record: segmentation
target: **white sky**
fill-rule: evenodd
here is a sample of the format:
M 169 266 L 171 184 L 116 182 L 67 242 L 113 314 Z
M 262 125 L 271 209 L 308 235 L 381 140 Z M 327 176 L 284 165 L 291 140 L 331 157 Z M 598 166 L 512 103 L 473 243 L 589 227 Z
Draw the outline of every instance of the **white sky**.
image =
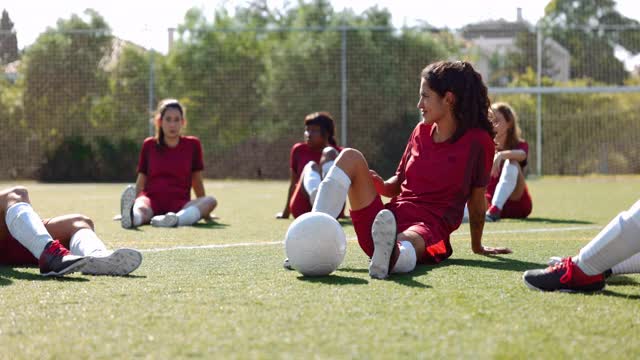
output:
M 87 8 L 94 8 L 105 18 L 116 36 L 162 52 L 167 51 L 167 28 L 176 26 L 182 22 L 185 13 L 189 8 L 196 7 L 203 9 L 209 19 L 217 7 L 222 6 L 233 8 L 238 5 L 246 4 L 246 0 L 170 0 L 66 0 L 62 1 L 40 0 L 12 0 L 0 5 L 0 10 L 5 7 L 14 23 L 18 38 L 18 46 L 21 48 L 34 42 L 38 35 L 48 27 L 54 27 L 59 18 L 69 18 L 72 13 L 81 14 Z M 419 20 L 438 27 L 459 28 L 466 24 L 484 20 L 501 18 L 512 21 L 516 19 L 516 8 L 521 7 L 525 19 L 534 24 L 543 15 L 547 0 L 459 0 L 450 4 L 442 1 L 424 0 L 380 0 L 376 2 L 368 0 L 331 0 L 334 8 L 339 11 L 346 7 L 352 8 L 357 14 L 374 4 L 389 9 L 392 13 L 394 26 L 413 25 Z M 617 0 L 618 8 L 625 16 L 640 20 L 640 0 Z M 298 0 L 269 0 L 270 5 L 279 6 L 284 2 L 294 3 Z

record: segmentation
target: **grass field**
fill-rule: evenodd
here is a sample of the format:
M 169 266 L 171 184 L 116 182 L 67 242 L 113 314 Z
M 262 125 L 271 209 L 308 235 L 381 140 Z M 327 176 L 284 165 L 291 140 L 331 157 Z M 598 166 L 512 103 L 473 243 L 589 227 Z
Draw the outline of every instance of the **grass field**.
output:
M 219 199 L 219 223 L 174 229 L 158 229 L 147 226 L 127 231 L 110 219 L 117 212 L 122 184 L 68 184 L 62 185 L 27 183 L 34 208 L 43 218 L 68 213 L 84 213 L 95 220 L 98 233 L 110 247 L 134 247 L 144 250 L 144 263 L 132 276 L 120 278 L 73 275 L 63 279 L 44 279 L 35 268 L 0 268 L 0 359 L 47 358 L 397 358 L 552 358 L 631 359 L 640 357 L 640 275 L 612 277 L 604 291 L 594 295 L 533 292 L 522 284 L 522 271 L 542 266 L 550 255 L 574 255 L 608 220 L 640 198 L 640 177 L 545 178 L 529 180 L 535 207 L 530 219 L 523 221 L 508 220 L 485 225 L 485 245 L 507 246 L 515 250 L 510 256 L 485 257 L 472 254 L 466 224 L 452 235 L 453 257 L 437 267 L 419 267 L 414 273 L 381 281 L 369 279 L 367 270 L 368 260 L 358 247 L 350 222 L 343 222 L 349 241 L 346 258 L 339 270 L 329 277 L 307 278 L 281 268 L 284 253 L 281 241 L 291 220 L 275 220 L 273 215 L 282 209 L 286 187 L 285 182 L 207 181 L 205 189 Z

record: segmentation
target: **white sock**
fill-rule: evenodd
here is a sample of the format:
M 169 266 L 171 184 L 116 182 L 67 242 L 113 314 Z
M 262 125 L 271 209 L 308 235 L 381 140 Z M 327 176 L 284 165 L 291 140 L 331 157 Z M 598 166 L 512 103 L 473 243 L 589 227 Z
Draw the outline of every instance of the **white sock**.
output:
M 414 247 L 411 242 L 407 241 L 402 241 L 400 244 L 400 252 L 399 257 L 395 265 L 391 271 L 391 273 L 407 273 L 412 271 L 415 269 L 417 261 L 417 255 Z
M 347 174 L 342 169 L 337 166 L 333 166 L 320 184 L 318 192 L 313 206 L 312 211 L 317 212 L 322 212 L 330 215 L 335 218 L 337 218 L 341 211 L 345 203 L 351 181 Z
M 492 198 L 492 205 L 497 207 L 502 210 L 504 205 L 515 189 L 517 184 L 518 174 L 518 165 L 516 165 L 515 161 L 509 160 L 505 160 L 499 180 Z
M 142 225 L 143 217 L 142 211 L 141 211 L 139 206 L 136 205 L 138 204 L 134 204 L 133 211 L 132 210 L 133 216 L 133 225 L 137 227 L 138 226 Z
M 327 177 L 326 176 L 329 172 L 331 167 L 333 166 L 335 162 L 334 160 L 329 160 L 331 161 L 327 161 L 323 164 L 322 165 L 322 173 L 323 177 Z
M 13 205 L 7 209 L 5 220 L 8 229 L 12 236 L 26 248 L 38 259 L 39 259 L 46 245 L 53 240 L 51 236 L 46 229 L 41 219 L 34 211 L 30 204 L 22 202 Z
M 612 274 L 616 275 L 621 274 L 633 274 L 640 273 L 640 253 L 638 253 L 611 268 Z
M 79 230 L 73 234 L 70 240 L 70 246 L 69 251 L 74 255 L 85 256 L 107 251 L 105 244 L 99 239 L 96 233 L 92 230 L 88 228 L 84 228 Z
M 305 166 L 302 172 L 302 180 L 304 188 L 309 196 L 310 203 L 313 204 L 318 191 L 318 188 L 322 180 L 320 174 L 311 167 L 317 163 L 310 161 Z
M 602 273 L 625 260 L 635 254 L 640 252 L 640 201 L 637 201 L 630 209 L 619 214 L 591 241 L 582 249 L 576 259 L 576 263 L 585 274 L 590 275 L 596 275 Z
M 201 216 L 200 210 L 195 206 L 190 206 L 181 210 L 176 214 L 178 217 L 178 226 L 189 226 L 194 224 L 200 220 Z

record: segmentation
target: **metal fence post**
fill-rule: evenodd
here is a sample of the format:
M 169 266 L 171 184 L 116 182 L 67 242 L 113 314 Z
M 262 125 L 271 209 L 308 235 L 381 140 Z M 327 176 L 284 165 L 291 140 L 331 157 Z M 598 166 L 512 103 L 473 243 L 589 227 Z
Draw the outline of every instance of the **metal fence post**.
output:
M 341 29 L 341 74 L 341 146 L 347 146 L 347 123 L 348 119 L 347 114 L 348 109 L 347 106 L 347 37 L 347 27 L 344 25 Z
M 148 103 L 148 107 L 150 116 L 149 127 L 149 136 L 154 136 L 155 130 L 155 125 L 153 119 L 153 115 L 155 110 L 154 103 L 155 103 L 154 96 L 154 50 L 152 49 L 149 54 L 150 54 L 149 63 L 149 80 Z
M 542 176 L 542 107 L 541 87 L 542 65 L 542 27 L 539 22 L 536 26 L 537 40 L 537 74 L 536 79 L 538 90 L 536 104 L 536 167 L 538 176 Z

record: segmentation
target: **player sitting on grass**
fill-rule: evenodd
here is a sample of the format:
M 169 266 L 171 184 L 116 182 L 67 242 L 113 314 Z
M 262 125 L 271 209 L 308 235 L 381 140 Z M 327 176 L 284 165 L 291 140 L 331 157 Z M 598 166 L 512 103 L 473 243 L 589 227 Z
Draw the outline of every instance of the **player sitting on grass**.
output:
M 440 62 L 429 65 L 422 71 L 418 106 L 423 118 L 411 135 L 395 175 L 385 181 L 376 173 L 370 169 L 362 153 L 354 149 L 344 149 L 320 185 L 313 210 L 337 216 L 348 194 L 351 207 L 351 216 L 360 246 L 371 259 L 369 271 L 370 277 L 384 279 L 391 273 L 406 273 L 412 271 L 418 263 L 438 263 L 451 256 L 452 252 L 449 236 L 461 223 L 465 203 L 469 203 L 472 250 L 478 254 L 510 254 L 510 249 L 485 247 L 481 242 L 486 210 L 485 189 L 487 184 L 495 150 L 493 139 L 493 127 L 488 117 L 489 101 L 486 88 L 481 77 L 468 62 Z M 393 198 L 384 206 L 380 195 Z
M 564 258 L 561 262 L 556 262 L 547 268 L 526 271 L 522 277 L 527 286 L 533 289 L 545 291 L 565 291 L 588 292 L 603 290 L 605 283 L 605 277 L 612 274 L 640 273 L 640 199 L 630 209 L 619 214 L 593 239 L 584 247 L 580 251 L 577 256 Z
M 218 202 L 211 196 L 206 196 L 202 177 L 203 163 L 202 147 L 198 138 L 191 136 L 182 136 L 181 131 L 186 123 L 183 106 L 176 99 L 167 99 L 160 102 L 155 122 L 156 128 L 156 136 L 145 139 L 141 150 L 137 170 L 138 174 L 135 187 L 130 184 L 121 195 L 121 224 L 123 228 L 131 228 L 150 223 L 152 226 L 163 227 L 190 226 L 203 218 L 208 219 Z M 189 199 L 192 186 L 196 197 L 193 201 Z
M 328 112 L 316 112 L 306 116 L 304 121 L 305 127 L 304 137 L 306 141 L 294 144 L 290 152 L 290 182 L 285 209 L 280 213 L 276 214 L 276 218 L 287 219 L 290 214 L 297 217 L 310 211 L 316 196 L 318 188 L 323 176 L 327 173 L 341 149 L 336 143 L 334 120 Z
M 27 189 L 23 187 L 14 187 L 0 191 L 0 265 L 11 266 L 39 265 L 41 274 L 45 276 L 59 276 L 78 271 L 92 275 L 126 275 L 138 268 L 142 260 L 141 252 L 131 249 L 119 249 L 115 251 L 109 251 L 95 233 L 92 220 L 85 216 L 76 214 L 54 217 L 43 221 L 35 212 L 31 206 Z

